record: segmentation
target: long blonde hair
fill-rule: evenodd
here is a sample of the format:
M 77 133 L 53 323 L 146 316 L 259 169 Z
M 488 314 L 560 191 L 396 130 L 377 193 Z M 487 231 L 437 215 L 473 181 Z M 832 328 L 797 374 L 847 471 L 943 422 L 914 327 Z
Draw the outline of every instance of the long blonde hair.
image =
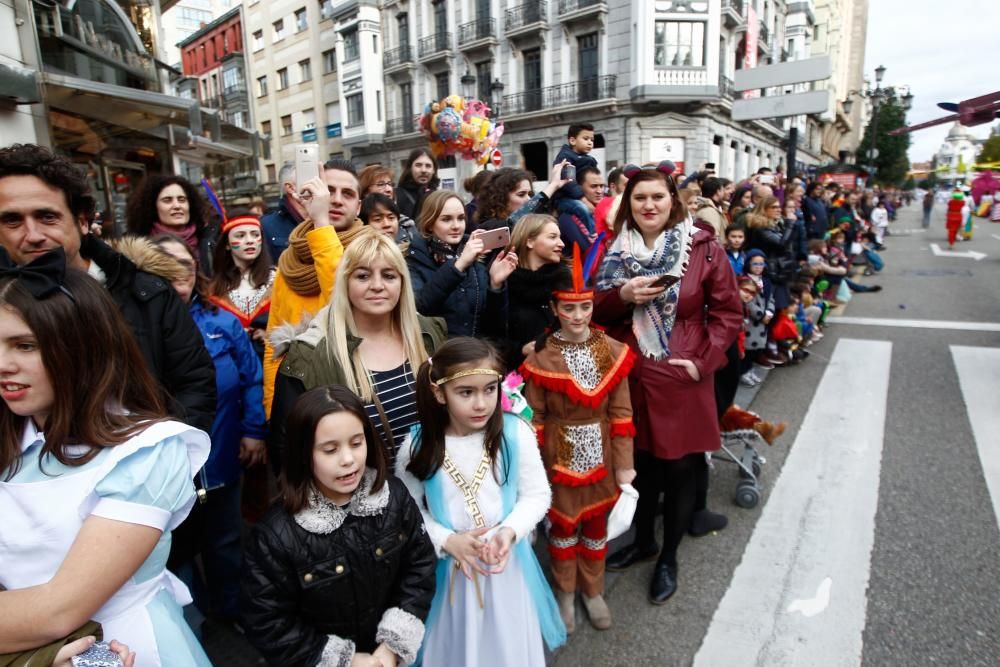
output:
M 369 372 L 365 366 L 358 348 L 351 354 L 348 347 L 348 334 L 358 336 L 357 328 L 353 315 L 353 308 L 348 295 L 348 282 L 352 273 L 359 268 L 371 266 L 378 259 L 382 259 L 399 274 L 401 283 L 399 299 L 392 313 L 391 327 L 400 332 L 406 357 L 414 371 L 428 358 L 417 314 L 410 275 L 403 256 L 394 240 L 370 227 L 364 227 L 345 251 L 337 270 L 333 295 L 324 324 L 328 353 L 345 371 L 350 380 L 348 387 L 367 403 L 372 403 L 374 393 Z
M 528 214 L 521 218 L 515 226 L 511 238 L 511 243 L 518 258 L 519 268 L 529 268 L 529 250 L 526 243 L 537 238 L 541 233 L 546 224 L 551 223 L 559 224 L 555 217 L 545 214 Z

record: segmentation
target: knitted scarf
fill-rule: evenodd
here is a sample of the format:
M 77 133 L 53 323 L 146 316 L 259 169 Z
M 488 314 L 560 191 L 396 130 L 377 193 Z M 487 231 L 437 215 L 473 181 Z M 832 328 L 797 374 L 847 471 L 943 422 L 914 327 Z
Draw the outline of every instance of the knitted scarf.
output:
M 177 226 L 165 225 L 158 221 L 153 224 L 150 232 L 150 236 L 162 234 L 169 234 L 178 237 L 189 247 L 196 257 L 198 257 L 199 249 L 199 242 L 196 225 L 192 223 L 182 226 Z
M 692 218 L 688 218 L 660 234 L 651 250 L 647 248 L 641 234 L 634 229 L 626 228 L 617 236 L 608 251 L 599 271 L 597 286 L 598 290 L 617 289 L 634 277 L 641 276 L 656 277 L 670 275 L 682 278 L 687 268 L 693 236 L 696 230 Z M 677 306 L 682 280 L 678 281 L 654 299 L 633 309 L 632 328 L 640 350 L 644 356 L 658 361 L 670 356 L 669 339 L 676 316 Z
M 302 296 L 314 296 L 320 294 L 320 285 L 306 235 L 315 228 L 313 222 L 307 219 L 295 227 L 289 236 L 289 252 L 284 252 L 279 256 L 278 267 L 286 283 L 293 292 Z M 345 249 L 365 226 L 357 224 L 351 228 L 336 233 Z

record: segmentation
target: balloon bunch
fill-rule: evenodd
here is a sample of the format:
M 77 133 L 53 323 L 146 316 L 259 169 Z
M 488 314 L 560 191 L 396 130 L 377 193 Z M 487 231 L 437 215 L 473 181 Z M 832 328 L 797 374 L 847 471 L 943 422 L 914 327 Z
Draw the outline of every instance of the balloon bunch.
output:
M 489 117 L 490 109 L 486 104 L 478 100 L 469 100 L 457 95 L 451 95 L 438 102 L 428 103 L 419 119 L 420 130 L 429 140 L 432 153 L 437 157 L 457 155 L 464 159 L 474 161 L 481 165 L 486 163 L 494 150 L 498 147 L 504 128 L 502 122 L 496 122 Z

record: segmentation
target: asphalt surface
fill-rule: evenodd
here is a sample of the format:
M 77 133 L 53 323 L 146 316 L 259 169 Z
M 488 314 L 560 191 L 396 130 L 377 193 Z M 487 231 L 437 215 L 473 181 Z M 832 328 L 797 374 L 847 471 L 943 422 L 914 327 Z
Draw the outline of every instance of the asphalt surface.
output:
M 766 419 L 788 421 L 789 429 L 766 453 L 765 482 L 776 479 L 808 408 L 814 400 L 836 400 L 836 396 L 816 396 L 816 389 L 839 338 L 893 342 L 880 480 L 863 637 L 863 665 L 1000 665 L 1000 535 L 948 345 L 1000 347 L 1000 333 L 831 324 L 824 339 L 811 347 L 812 357 L 799 366 L 772 370 L 749 406 Z M 582 664 L 664 666 L 691 665 L 768 499 L 766 488 L 761 504 L 751 511 L 735 507 L 732 496 L 738 476 L 732 466 L 716 466 L 711 478 L 709 507 L 728 515 L 730 526 L 715 535 L 683 541 L 679 557 L 679 591 L 664 607 L 654 607 L 645 600 L 652 564 L 641 565 L 622 575 L 608 575 L 607 599 L 614 615 L 615 627 L 601 633 L 592 629 L 578 609 L 578 630 L 552 662 L 559 667 Z M 938 207 L 928 232 L 921 231 L 917 204 L 901 211 L 883 255 L 888 265 L 880 275 L 857 279 L 866 284 L 882 284 L 883 292 L 857 295 L 835 314 L 853 317 L 1000 322 L 1000 238 L 1000 226 L 980 219 L 973 241 L 956 245 L 956 251 L 972 249 L 988 254 L 984 260 L 933 256 L 928 243 L 946 246 L 942 207 Z M 858 664 L 832 654 L 819 665 Z M 746 665 L 764 664 L 747 655 Z M 851 539 L 852 535 L 835 535 L 830 539 Z
M 816 390 L 839 338 L 892 341 L 892 353 L 878 498 L 864 626 L 862 663 L 866 666 L 901 665 L 1000 665 L 1000 535 L 949 348 L 954 345 L 1000 348 L 1000 333 L 835 324 L 828 326 L 825 339 L 811 347 L 812 357 L 799 366 L 772 370 L 758 390 L 742 389 L 736 400 L 770 420 L 788 422 L 788 431 L 765 452 L 763 500 L 754 510 L 739 509 L 732 500 L 738 478 L 735 466 L 717 464 L 712 472 L 709 507 L 730 517 L 729 527 L 713 535 L 683 541 L 679 557 L 679 591 L 667 604 L 656 608 L 645 601 L 652 564 L 642 564 L 623 574 L 608 574 L 606 596 L 614 618 L 614 627 L 601 633 L 590 628 L 582 607 L 577 608 L 577 631 L 549 662 L 556 666 L 682 666 L 693 662 L 768 499 L 768 486 L 776 480 L 811 402 L 836 400 L 837 396 L 816 396 Z M 973 241 L 957 245 L 956 250 L 974 249 L 988 255 L 984 260 L 934 256 L 928 246 L 932 241 L 947 248 L 940 205 L 927 232 L 920 230 L 918 205 L 912 205 L 891 226 L 884 272 L 858 281 L 883 286 L 883 292 L 857 295 L 834 315 L 877 318 L 1000 322 L 1000 237 L 1000 226 L 980 220 Z M 215 666 L 259 664 L 241 636 L 228 628 L 205 627 L 204 644 Z M 817 666 L 857 664 L 857 660 L 832 655 Z M 631 538 L 628 534 L 611 545 L 611 552 Z M 761 663 L 747 655 L 746 665 L 794 663 Z M 833 535 L 830 539 L 851 539 L 852 535 Z

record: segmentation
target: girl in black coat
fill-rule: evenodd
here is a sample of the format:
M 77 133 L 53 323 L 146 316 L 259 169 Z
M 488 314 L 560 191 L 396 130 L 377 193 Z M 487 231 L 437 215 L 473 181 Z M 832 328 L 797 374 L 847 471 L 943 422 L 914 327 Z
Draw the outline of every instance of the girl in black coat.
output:
M 331 385 L 310 390 L 299 398 L 288 418 L 280 501 L 254 529 L 245 554 L 241 608 L 248 638 L 270 665 L 316 667 L 352 665 L 412 664 L 423 640 L 424 625 L 435 590 L 436 554 L 423 526 L 419 509 L 402 483 L 387 476 L 386 455 L 358 397 L 342 386 Z

